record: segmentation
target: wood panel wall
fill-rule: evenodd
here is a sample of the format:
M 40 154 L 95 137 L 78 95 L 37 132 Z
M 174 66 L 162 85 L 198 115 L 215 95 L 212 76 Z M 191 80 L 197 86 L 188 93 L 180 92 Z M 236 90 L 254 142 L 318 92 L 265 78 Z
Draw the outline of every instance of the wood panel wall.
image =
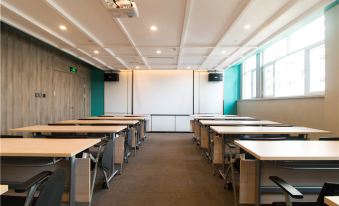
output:
M 90 114 L 90 98 L 91 92 L 90 71 L 93 67 L 73 57 L 6 24 L 1 22 L 1 80 L 0 84 L 1 90 L 1 133 L 6 134 L 5 130 L 12 128 L 38 124 L 43 124 L 50 123 L 61 120 L 78 118 L 86 116 Z M 69 69 L 70 65 L 78 68 L 78 73 L 71 73 Z M 46 94 L 46 98 L 40 97 L 35 97 L 35 93 L 41 93 Z

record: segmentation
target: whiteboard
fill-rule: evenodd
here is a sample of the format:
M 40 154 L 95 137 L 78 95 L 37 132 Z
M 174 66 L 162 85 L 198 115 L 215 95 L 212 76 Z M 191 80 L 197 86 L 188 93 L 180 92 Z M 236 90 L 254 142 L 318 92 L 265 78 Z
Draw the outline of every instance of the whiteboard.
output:
M 133 84 L 133 109 L 134 113 L 145 114 L 193 114 L 193 71 L 177 70 L 142 70 L 140 71 L 134 71 Z

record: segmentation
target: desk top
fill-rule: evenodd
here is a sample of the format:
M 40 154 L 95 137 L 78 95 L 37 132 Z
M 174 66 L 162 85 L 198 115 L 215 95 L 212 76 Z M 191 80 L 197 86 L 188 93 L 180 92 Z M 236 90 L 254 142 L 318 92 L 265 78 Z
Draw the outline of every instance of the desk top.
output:
M 211 126 L 212 130 L 219 134 L 323 134 L 330 133 L 327 131 L 310 128 L 304 127 L 271 127 L 267 126 L 263 127 L 251 126 Z
M 339 196 L 325 196 L 324 202 L 329 206 L 339 206 Z
M 1 150 L 0 152 L 0 156 L 5 156 L 28 157 L 71 157 L 87 149 L 100 142 L 100 139 L 93 139 L 89 138 L 79 139 L 66 139 L 28 138 L 0 138 L 0 146 Z
M 68 124 L 86 125 L 97 125 L 95 124 L 104 125 L 134 125 L 138 123 L 140 121 L 136 120 L 64 120 L 66 121 L 61 121 L 54 123 L 57 124 L 63 124 L 61 125 Z
M 194 117 L 195 120 L 254 120 L 256 119 L 251 117 L 237 116 L 212 116 L 212 117 L 210 116 L 206 117 L 208 116 L 203 117 L 205 116 L 197 116 L 199 117 Z
M 127 128 L 127 126 L 99 126 L 61 126 L 55 125 L 57 126 L 47 125 L 34 125 L 36 126 L 31 126 L 19 128 L 11 129 L 7 131 L 14 132 L 39 132 L 43 133 L 47 132 L 62 133 L 112 133 L 119 132 Z
M 250 121 L 244 121 L 238 120 L 240 121 L 228 120 L 202 120 L 198 121 L 203 125 L 210 126 L 226 126 L 239 125 L 237 126 L 246 125 L 278 125 L 282 123 L 280 123 L 266 120 Z
M 237 145 L 255 157 L 260 160 L 339 160 L 339 141 L 235 141 L 236 146 Z
M 8 185 L 0 185 L 0 195 L 8 191 Z
M 85 119 L 88 120 L 140 120 L 138 121 L 142 120 L 146 120 L 148 118 L 141 116 L 94 116 L 90 117 L 83 118 L 85 121 Z

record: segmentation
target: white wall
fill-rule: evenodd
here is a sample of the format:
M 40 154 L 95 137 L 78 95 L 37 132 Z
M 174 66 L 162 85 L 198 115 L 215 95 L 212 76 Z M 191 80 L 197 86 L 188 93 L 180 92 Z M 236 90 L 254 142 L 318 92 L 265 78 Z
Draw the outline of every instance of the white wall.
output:
M 104 96 L 105 114 L 111 113 L 118 114 L 131 114 L 132 110 L 132 72 L 120 72 L 119 75 L 119 81 L 117 82 L 113 82 L 105 81 L 105 89 L 104 87 L 105 92 Z
M 194 105 L 194 113 L 223 114 L 223 82 L 208 82 L 208 72 L 202 71 L 193 72 L 192 70 L 140 70 L 132 72 L 120 72 L 120 82 L 105 82 L 105 113 L 132 113 L 132 106 L 134 114 L 142 114 L 151 115 L 149 120 L 148 131 L 174 131 L 181 132 L 190 131 L 190 125 L 189 121 L 191 118 L 189 115 L 193 114 L 193 103 Z
M 244 100 L 238 101 L 238 112 L 240 115 L 256 117 L 262 119 L 267 119 L 292 124 L 299 125 L 328 130 L 333 132 L 330 136 L 339 136 L 339 57 L 339 25 L 338 21 L 339 17 L 339 4 L 337 6 L 326 12 L 325 11 L 326 32 L 325 39 L 326 61 L 326 89 L 324 97 L 320 98 L 283 99 L 271 100 Z
M 197 71 L 195 72 L 194 73 L 194 113 L 197 114 L 223 114 L 223 93 L 224 95 L 223 88 L 224 86 L 223 81 L 217 82 L 209 82 L 208 79 L 208 72 L 206 71 Z

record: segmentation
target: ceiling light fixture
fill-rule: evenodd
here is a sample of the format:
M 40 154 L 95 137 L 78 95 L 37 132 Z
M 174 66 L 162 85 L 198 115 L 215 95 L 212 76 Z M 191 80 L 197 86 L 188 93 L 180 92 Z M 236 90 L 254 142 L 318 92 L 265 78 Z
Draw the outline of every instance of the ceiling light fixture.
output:
M 137 66 L 134 68 L 138 69 L 141 67 Z
M 63 30 L 67 30 L 67 27 L 63 25 L 59 25 L 59 29 Z
M 251 28 L 251 25 L 250 24 L 246 24 L 244 27 L 245 30 L 246 28 L 246 30 Z
M 225 54 L 226 52 L 226 50 L 224 50 L 223 49 L 222 54 Z
M 95 50 L 94 52 L 95 54 L 99 54 L 99 51 Z
M 190 69 L 191 69 L 191 66 L 188 66 L 185 68 Z
M 157 31 L 157 27 L 154 25 L 153 24 L 150 28 L 151 31 Z
M 157 54 L 161 54 L 163 52 L 161 50 L 157 50 L 156 52 Z

